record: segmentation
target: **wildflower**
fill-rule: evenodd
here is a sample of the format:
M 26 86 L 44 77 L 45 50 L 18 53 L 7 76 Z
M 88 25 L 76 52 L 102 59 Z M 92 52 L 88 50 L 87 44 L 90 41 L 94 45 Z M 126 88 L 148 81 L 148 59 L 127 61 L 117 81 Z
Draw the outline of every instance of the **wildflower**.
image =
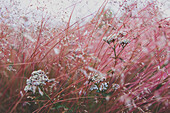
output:
M 105 83 L 101 83 L 99 90 L 102 91 L 104 91 L 108 89 L 108 86 L 109 82 L 103 82 Z
M 41 89 L 42 86 L 47 84 L 45 83 L 47 82 L 51 82 L 51 81 L 47 76 L 44 71 L 40 70 L 36 71 L 33 71 L 30 78 L 28 80 L 27 78 L 26 84 L 27 84 L 24 89 L 25 92 L 32 91 L 34 93 L 36 92 L 37 86 L 39 91 L 39 92 L 42 96 L 43 95 L 43 91 Z
M 130 40 L 128 39 L 122 39 L 124 40 L 120 40 L 119 43 L 122 44 L 126 44 L 130 43 Z
M 117 37 L 115 35 L 111 35 L 108 37 L 103 37 L 103 41 L 107 42 L 109 44 L 113 42 L 114 42 Z
M 131 42 L 130 41 L 129 39 L 123 39 L 119 41 L 119 45 L 120 44 L 123 46 L 121 47 L 125 47 L 125 45 L 126 45 Z
M 94 90 L 98 90 L 98 89 L 97 85 L 93 85 L 90 89 L 91 91 Z

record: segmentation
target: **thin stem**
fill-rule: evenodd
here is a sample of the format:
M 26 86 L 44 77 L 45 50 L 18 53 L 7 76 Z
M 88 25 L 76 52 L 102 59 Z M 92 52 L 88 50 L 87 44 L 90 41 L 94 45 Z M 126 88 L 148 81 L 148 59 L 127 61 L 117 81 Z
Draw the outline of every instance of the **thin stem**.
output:
M 114 50 L 115 60 L 117 56 L 116 55 L 116 51 L 115 47 L 116 49 L 115 44 L 113 50 Z
M 48 99 L 53 103 L 53 102 L 46 92 L 45 92 L 41 86 L 38 87 L 43 91 L 43 92 Z

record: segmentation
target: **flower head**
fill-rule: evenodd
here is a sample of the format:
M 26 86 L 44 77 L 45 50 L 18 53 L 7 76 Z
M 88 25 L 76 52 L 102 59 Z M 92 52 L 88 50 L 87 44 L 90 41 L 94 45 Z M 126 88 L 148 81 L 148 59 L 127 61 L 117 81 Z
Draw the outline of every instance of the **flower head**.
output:
M 40 90 L 38 86 L 41 86 L 46 85 L 46 82 L 50 82 L 52 80 L 49 80 L 49 79 L 45 73 L 44 71 L 40 70 L 36 71 L 33 71 L 29 79 L 27 79 L 26 84 L 27 84 L 24 89 L 25 92 L 32 91 L 34 93 L 36 92 L 37 86 L 41 95 L 42 95 L 42 91 Z

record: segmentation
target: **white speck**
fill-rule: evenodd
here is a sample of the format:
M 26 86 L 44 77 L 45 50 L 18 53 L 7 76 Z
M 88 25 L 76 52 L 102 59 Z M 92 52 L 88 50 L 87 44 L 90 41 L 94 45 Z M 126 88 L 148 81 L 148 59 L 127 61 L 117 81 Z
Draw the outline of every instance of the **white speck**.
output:
M 10 59 L 7 59 L 7 62 L 10 62 Z
M 140 64 L 145 65 L 143 62 Z
M 54 50 L 55 54 L 59 54 L 60 52 L 60 50 L 56 48 L 54 48 Z
M 21 90 L 20 93 L 21 97 L 23 97 L 23 94 Z
M 79 92 L 79 94 L 80 96 L 82 92 L 82 88 Z
M 108 101 L 110 100 L 110 96 L 106 96 L 105 100 L 106 98 L 106 101 Z

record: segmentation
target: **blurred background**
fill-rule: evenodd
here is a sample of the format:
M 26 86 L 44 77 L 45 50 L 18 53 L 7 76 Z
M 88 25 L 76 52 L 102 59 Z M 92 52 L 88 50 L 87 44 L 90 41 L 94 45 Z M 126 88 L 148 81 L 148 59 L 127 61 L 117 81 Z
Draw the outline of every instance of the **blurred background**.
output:
M 42 18 L 42 16 L 47 18 L 50 17 L 48 20 L 52 22 L 54 25 L 63 24 L 68 21 L 72 11 L 73 11 L 73 13 L 71 19 L 71 23 L 73 23 L 82 19 L 83 18 L 85 18 L 84 21 L 87 20 L 95 15 L 102 4 L 107 4 L 106 8 L 109 8 L 113 14 L 117 14 L 118 17 L 120 13 L 119 7 L 124 2 L 130 3 L 135 1 L 133 0 L 0 0 L 0 11 L 1 15 L 0 16 L 4 17 L 4 21 L 11 21 L 15 20 L 14 24 L 15 23 L 19 24 L 24 24 L 24 26 L 29 25 L 29 24 L 34 22 L 36 25 Z M 138 7 L 141 7 L 143 3 L 144 4 L 150 1 L 152 2 L 155 1 L 159 9 L 162 14 L 162 16 L 167 17 L 169 16 L 170 8 L 170 2 L 169 0 L 136 0 L 137 4 L 138 2 Z

